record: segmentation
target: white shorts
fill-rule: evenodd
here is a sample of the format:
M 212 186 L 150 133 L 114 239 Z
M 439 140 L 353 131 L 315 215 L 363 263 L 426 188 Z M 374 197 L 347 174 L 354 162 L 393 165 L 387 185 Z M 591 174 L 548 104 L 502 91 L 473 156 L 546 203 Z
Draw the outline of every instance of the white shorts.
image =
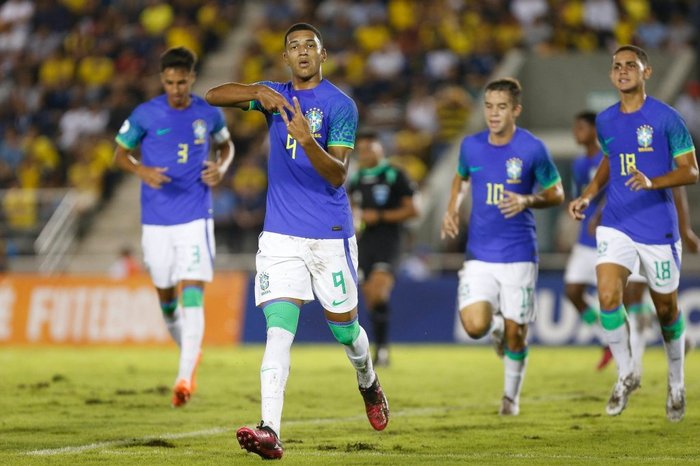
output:
M 358 254 L 355 236 L 347 239 L 311 239 L 268 232 L 263 232 L 259 238 L 259 248 L 256 258 L 255 298 L 257 306 L 267 301 L 282 298 L 293 298 L 309 302 L 316 297 L 325 310 L 334 313 L 342 313 L 350 311 L 357 307 L 358 301 L 357 269 L 358 265 Z
M 682 248 L 680 240 L 673 244 L 650 245 L 634 242 L 629 236 L 613 228 L 599 226 L 596 231 L 596 235 L 598 247 L 598 264 L 607 263 L 612 263 L 620 265 L 631 271 L 635 271 L 635 264 L 639 261 L 641 273 L 646 277 L 646 281 L 651 289 L 657 292 L 666 294 L 677 290 L 679 284 Z
M 597 281 L 596 268 L 598 255 L 596 248 L 579 244 L 575 244 L 572 250 L 567 263 L 564 276 L 564 282 L 567 284 L 585 284 L 595 286 Z M 639 261 L 637 261 L 631 274 L 628 278 L 628 282 L 643 283 L 647 282 L 646 278 L 639 272 Z
M 586 284 L 594 286 L 596 283 L 596 256 L 597 258 L 596 248 L 576 243 L 573 247 L 567 262 L 563 281 L 567 284 Z
M 155 287 L 163 289 L 173 287 L 183 280 L 197 280 L 207 282 L 213 281 L 213 263 L 215 255 L 214 224 L 212 219 L 199 219 L 188 223 L 170 226 L 150 225 L 143 225 L 142 238 L 142 247 L 144 254 L 144 261 Z
M 484 301 L 490 302 L 494 310 L 499 310 L 505 318 L 520 324 L 530 323 L 535 320 L 536 314 L 535 289 L 538 271 L 536 262 L 493 263 L 474 260 L 470 260 L 465 262 L 459 273 L 458 304 L 460 310 L 474 303 Z

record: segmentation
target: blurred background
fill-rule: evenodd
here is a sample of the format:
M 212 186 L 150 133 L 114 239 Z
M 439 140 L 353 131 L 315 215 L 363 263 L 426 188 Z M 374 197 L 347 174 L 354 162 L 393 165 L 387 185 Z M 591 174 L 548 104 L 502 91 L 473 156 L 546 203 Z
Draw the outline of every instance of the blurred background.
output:
M 0 283 L 0 342 L 166 341 L 164 330 L 150 331 L 137 326 L 106 338 L 107 329 L 140 299 L 158 316 L 154 294 L 140 264 L 139 181 L 112 168 L 115 133 L 136 105 L 160 93 L 159 56 L 168 47 L 184 45 L 196 52 L 199 58 L 196 94 L 223 82 L 287 81 L 290 76 L 281 59 L 284 32 L 293 22 L 306 21 L 319 27 L 329 55 L 323 75 L 356 100 L 362 125 L 378 130 L 392 163 L 403 168 L 419 187 L 420 217 L 406 227 L 402 262 L 391 308 L 404 316 L 391 331 L 395 341 L 453 341 L 465 338 L 455 325 L 456 270 L 462 265 L 465 237 L 441 242 L 439 230 L 457 160 L 459 142 L 464 135 L 484 129 L 481 107 L 482 87 L 493 77 L 514 76 L 524 85 L 523 112 L 518 123 L 545 140 L 569 189 L 571 160 L 582 152 L 571 136 L 574 115 L 585 109 L 599 111 L 618 100 L 608 78 L 611 51 L 619 44 L 632 43 L 647 49 L 655 72 L 646 90 L 681 111 L 698 146 L 700 135 L 700 73 L 699 62 L 700 0 L 279 0 L 251 1 L 195 0 L 6 0 L 0 4 L 0 267 L 5 274 Z M 209 342 L 258 341 L 264 337 L 264 320 L 246 317 L 255 312 L 250 291 L 256 244 L 265 214 L 267 129 L 260 113 L 226 111 L 237 155 L 225 181 L 214 190 L 218 276 L 208 292 L 208 333 L 220 306 L 220 335 Z M 589 343 L 593 338 L 561 295 L 561 274 L 578 229 L 561 207 L 536 212 L 541 259 L 540 314 L 532 339 L 544 343 Z M 689 334 L 700 336 L 700 257 L 684 255 L 681 303 L 689 320 Z M 700 187 L 688 187 L 692 224 L 700 231 Z M 313 341 L 325 338 L 326 330 L 309 323 L 309 333 L 298 338 Z

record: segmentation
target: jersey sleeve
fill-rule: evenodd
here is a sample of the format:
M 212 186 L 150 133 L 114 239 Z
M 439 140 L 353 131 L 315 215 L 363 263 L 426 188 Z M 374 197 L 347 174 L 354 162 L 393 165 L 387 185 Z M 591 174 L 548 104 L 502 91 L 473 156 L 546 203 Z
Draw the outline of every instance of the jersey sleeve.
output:
M 468 155 L 466 145 L 466 141 L 463 141 L 460 147 L 459 157 L 458 161 L 457 172 L 463 179 L 468 179 L 470 174 L 470 168 L 468 160 Z
M 123 123 L 115 139 L 118 144 L 126 149 L 131 150 L 138 146 L 146 133 L 146 130 L 141 123 L 139 107 L 138 107 Z
M 602 128 L 601 116 L 599 114 L 595 122 L 597 138 L 602 152 L 605 157 L 608 157 L 609 153 L 609 149 L 608 144 L 612 139 L 608 139 L 604 136 L 604 132 Z
M 263 85 L 268 87 L 275 91 L 280 92 L 282 85 L 278 83 L 270 81 L 262 81 L 254 83 L 256 84 Z M 261 112 L 266 113 L 266 111 L 262 106 L 259 101 L 255 100 L 251 100 L 249 104 L 248 110 L 256 110 Z
M 543 144 L 541 144 L 536 157 L 534 167 L 536 180 L 543 190 L 549 189 L 561 180 L 559 173 L 555 165 L 549 152 Z
M 669 150 L 673 158 L 683 155 L 694 150 L 695 148 L 689 131 L 682 117 L 674 111 L 667 120 L 667 123 L 665 129 L 667 138 L 669 142 Z
M 329 125 L 329 129 L 327 143 L 327 147 L 338 146 L 350 148 L 354 148 L 356 131 L 358 124 L 358 111 L 354 102 L 348 98 L 343 101 L 342 105 L 338 106 L 333 113 Z
M 223 143 L 230 139 L 230 134 L 226 124 L 225 118 L 223 112 L 220 108 L 214 108 L 215 111 L 213 121 L 213 127 L 210 133 L 212 137 L 217 144 Z

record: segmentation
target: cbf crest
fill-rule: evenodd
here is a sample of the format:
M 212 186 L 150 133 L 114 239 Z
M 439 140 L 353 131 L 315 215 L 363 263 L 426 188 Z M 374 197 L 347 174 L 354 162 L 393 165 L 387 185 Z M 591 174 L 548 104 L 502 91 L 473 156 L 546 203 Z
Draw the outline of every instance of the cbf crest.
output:
M 205 121 L 201 119 L 196 119 L 193 123 L 194 144 L 203 144 L 206 142 L 207 132 L 207 126 Z
M 321 137 L 318 133 L 321 129 L 323 121 L 323 112 L 318 108 L 309 108 L 305 114 L 305 116 L 310 126 L 310 130 L 314 137 Z
M 653 151 L 653 147 L 651 147 L 653 140 L 653 128 L 648 125 L 643 125 L 638 127 L 636 133 L 638 145 L 638 150 L 641 152 L 646 152 Z
M 260 273 L 258 277 L 259 281 L 259 285 L 260 289 L 263 293 L 264 294 L 269 293 L 268 289 L 269 287 L 269 277 L 268 273 L 264 272 Z
M 521 182 L 522 170 L 523 163 L 521 159 L 515 157 L 507 160 L 506 165 L 506 170 L 508 179 L 506 183 L 512 184 L 516 184 Z

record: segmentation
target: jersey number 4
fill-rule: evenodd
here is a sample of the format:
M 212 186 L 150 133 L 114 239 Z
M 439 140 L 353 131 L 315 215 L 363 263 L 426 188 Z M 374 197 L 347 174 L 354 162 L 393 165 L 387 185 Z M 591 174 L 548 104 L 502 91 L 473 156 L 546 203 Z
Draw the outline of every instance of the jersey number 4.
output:
M 296 159 L 296 155 L 297 141 L 288 134 L 287 137 L 286 145 L 286 149 L 289 150 L 291 149 L 291 153 L 292 159 Z

